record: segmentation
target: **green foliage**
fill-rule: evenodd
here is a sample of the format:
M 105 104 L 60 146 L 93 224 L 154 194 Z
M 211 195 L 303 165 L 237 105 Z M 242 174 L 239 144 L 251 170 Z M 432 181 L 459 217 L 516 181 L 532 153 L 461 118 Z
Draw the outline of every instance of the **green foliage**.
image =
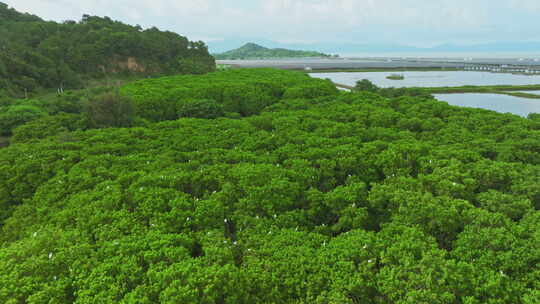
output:
M 161 121 L 170 110 L 173 121 L 148 122 L 144 127 L 88 129 L 79 113 L 58 113 L 41 117 L 15 129 L 12 146 L 0 149 L 0 303 L 273 303 L 473 303 L 530 304 L 538 302 L 540 241 L 540 132 L 536 120 L 478 109 L 454 107 L 430 98 L 409 96 L 390 98 L 368 92 L 334 93 L 325 81 L 313 82 L 300 73 L 266 70 L 249 70 L 143 80 L 123 87 L 121 96 L 98 93 L 88 95 L 71 93 L 63 99 L 44 98 L 46 109 L 71 109 L 84 100 L 114 102 L 132 96 L 138 112 Z M 35 107 L 38 101 L 8 101 L 2 107 Z
M 220 117 L 224 115 L 223 107 L 214 100 L 208 99 L 194 99 L 190 100 L 186 100 L 180 103 L 178 107 L 178 116 L 181 118 L 187 117 L 198 118 L 215 118 Z
M 10 135 L 12 130 L 16 127 L 24 124 L 25 123 L 47 115 L 44 111 L 37 107 L 29 105 L 15 105 L 8 108 L 0 114 L 0 135 Z
M 112 93 L 106 93 L 106 94 L 99 96 L 87 101 L 85 109 L 85 115 L 91 128 L 123 127 L 128 127 L 132 126 L 134 119 L 134 108 L 132 100 L 127 97 Z
M 378 91 L 379 89 L 377 86 L 367 79 L 363 79 L 358 81 L 357 81 L 355 86 L 354 89 L 355 91 L 359 91 L 374 92 Z
M 121 103 L 113 102 L 106 104 L 103 97 L 106 93 L 112 94 L 110 88 L 95 88 L 76 91 L 67 91 L 62 94 L 53 94 L 43 95 L 34 99 L 11 99 L 7 98 L 0 101 L 0 109 L 4 113 L 0 114 L 0 124 L 3 128 L 3 134 L 8 135 L 14 135 L 13 142 L 29 141 L 34 138 L 38 139 L 66 131 L 82 130 L 95 127 L 102 127 L 94 121 L 89 122 L 84 110 L 98 110 L 97 104 L 101 102 L 102 112 L 115 117 L 108 117 L 113 121 L 125 119 L 127 114 L 134 112 L 128 101 L 126 110 L 131 112 L 125 112 L 123 108 L 118 108 Z M 85 104 L 90 104 L 89 100 L 98 100 L 93 107 L 85 107 Z M 116 99 L 125 103 L 126 98 L 118 96 Z M 124 123 L 117 126 L 128 125 L 130 123 Z
M 13 136 L 11 140 L 14 143 L 28 142 L 37 139 L 42 139 L 47 137 L 81 129 L 86 129 L 87 123 L 80 115 L 72 114 L 62 113 L 54 116 L 45 116 L 29 122 L 14 129 L 13 130 Z
M 396 88 L 392 87 L 388 88 L 380 88 L 367 79 L 361 79 L 363 80 L 357 81 L 353 91 L 360 92 L 368 92 L 377 93 L 382 96 L 386 97 L 393 98 L 404 96 L 411 96 L 428 98 L 432 98 L 429 92 L 420 88 Z
M 0 136 L 0 148 L 6 147 L 9 146 L 10 142 L 10 139 L 8 137 L 4 137 Z
M 540 113 L 530 113 L 527 118 L 533 120 L 540 122 Z
M 300 99 L 304 98 L 308 99 L 312 99 L 320 97 L 327 96 L 335 95 L 337 91 L 336 90 L 335 86 L 329 85 L 324 86 L 319 83 L 313 83 L 309 84 L 303 85 L 298 85 L 287 89 L 283 94 L 283 98 L 288 99 Z
M 135 102 L 137 116 L 153 121 L 173 120 L 182 117 L 200 117 L 206 115 L 191 116 L 182 114 L 184 104 L 190 100 L 212 100 L 218 105 L 207 104 L 213 108 L 211 117 L 222 112 L 217 108 L 222 107 L 224 112 L 237 113 L 243 116 L 249 116 L 257 114 L 267 107 L 285 98 L 314 98 L 335 95 L 339 92 L 331 82 L 319 79 L 314 79 L 301 72 L 282 71 L 271 69 L 241 69 L 215 72 L 197 76 L 189 75 L 183 75 L 142 80 L 131 83 L 121 88 L 121 93 L 125 96 L 130 96 Z

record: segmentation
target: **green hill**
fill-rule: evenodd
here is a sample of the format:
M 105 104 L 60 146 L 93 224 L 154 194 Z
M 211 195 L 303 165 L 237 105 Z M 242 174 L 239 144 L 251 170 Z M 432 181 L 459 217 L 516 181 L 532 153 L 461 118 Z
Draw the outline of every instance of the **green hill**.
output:
M 277 48 L 273 49 L 263 47 L 254 43 L 248 43 L 243 46 L 237 49 L 231 50 L 224 53 L 214 55 L 216 59 L 224 60 L 225 59 L 258 59 L 281 58 L 293 58 L 316 57 L 331 57 L 331 55 L 326 54 L 313 51 L 308 51 L 290 50 L 281 48 Z
M 161 31 L 156 28 L 144 29 L 138 26 L 132 26 L 111 19 L 84 15 L 81 21 L 67 21 L 60 23 L 45 21 L 36 16 L 20 13 L 0 2 L 0 95 L 24 96 L 24 92 L 31 93 L 46 88 L 79 88 L 85 85 L 88 80 L 129 75 L 162 75 L 184 73 L 204 73 L 215 69 L 215 60 L 209 55 L 206 45 L 202 42 L 191 42 L 187 38 L 172 32 Z

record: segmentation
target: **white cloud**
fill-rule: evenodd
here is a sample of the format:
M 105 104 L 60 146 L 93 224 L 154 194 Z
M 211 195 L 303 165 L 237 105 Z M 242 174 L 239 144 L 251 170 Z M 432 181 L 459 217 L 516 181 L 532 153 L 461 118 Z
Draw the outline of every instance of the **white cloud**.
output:
M 275 17 L 291 21 L 333 21 L 333 26 L 355 26 L 388 25 L 427 26 L 455 26 L 459 27 L 474 26 L 484 21 L 486 17 L 482 12 L 482 8 L 475 3 L 468 1 L 452 0 L 426 1 L 420 5 L 414 0 L 369 0 L 365 1 L 345 0 L 314 0 L 308 1 L 286 0 L 270 0 L 264 2 L 262 6 L 266 16 Z
M 284 41 L 309 41 L 356 40 L 398 42 L 407 41 L 411 44 L 424 44 L 434 40 L 462 39 L 507 40 L 514 39 L 520 35 L 539 36 L 524 28 L 534 28 L 540 15 L 540 0 L 376 0 L 187 0 L 1 0 L 20 10 L 30 12 L 52 20 L 79 19 L 82 14 L 103 15 L 132 24 L 140 24 L 147 27 L 155 26 L 192 37 L 247 37 L 256 37 Z
M 527 11 L 534 12 L 540 12 L 540 1 L 536 0 L 510 0 L 510 5 L 514 8 Z

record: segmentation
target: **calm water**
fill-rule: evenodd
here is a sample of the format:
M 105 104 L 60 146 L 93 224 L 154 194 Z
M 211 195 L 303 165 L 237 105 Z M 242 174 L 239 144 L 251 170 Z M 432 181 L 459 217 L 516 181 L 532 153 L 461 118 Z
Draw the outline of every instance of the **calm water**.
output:
M 531 76 L 483 72 L 451 71 L 421 72 L 413 71 L 408 72 L 399 73 L 405 76 L 405 80 L 390 80 L 385 78 L 393 73 L 391 72 L 368 72 L 364 73 L 352 72 L 328 73 L 315 73 L 309 74 L 313 77 L 320 78 L 328 78 L 337 83 L 354 86 L 357 80 L 366 79 L 371 81 L 379 87 L 432 87 L 455 86 L 474 85 L 478 86 L 489 85 L 517 85 L 540 84 L 540 75 Z
M 467 107 L 488 109 L 503 113 L 510 113 L 526 117 L 530 113 L 540 113 L 540 100 L 536 99 L 527 99 L 504 95 L 494 94 L 467 93 L 463 94 L 433 94 L 439 100 L 444 101 L 452 105 Z

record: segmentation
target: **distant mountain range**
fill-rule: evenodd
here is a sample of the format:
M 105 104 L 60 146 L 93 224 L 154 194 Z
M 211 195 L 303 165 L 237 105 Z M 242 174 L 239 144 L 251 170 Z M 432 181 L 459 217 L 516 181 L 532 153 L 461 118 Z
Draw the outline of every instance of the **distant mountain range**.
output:
M 254 43 L 247 43 L 239 48 L 235 49 L 219 54 L 214 54 L 215 59 L 247 59 L 290 58 L 320 57 L 331 57 L 331 55 L 313 51 L 293 50 L 282 48 L 276 48 L 272 49 L 264 47 Z
M 267 40 L 253 40 L 255 43 L 264 45 L 273 48 L 280 48 L 294 50 L 310 49 L 318 52 L 345 55 L 353 54 L 396 53 L 493 53 L 537 53 L 540 57 L 540 42 L 500 42 L 470 45 L 443 44 L 438 46 L 425 48 L 395 44 L 366 44 L 344 43 L 283 43 Z M 236 40 L 224 40 L 222 41 L 211 41 L 207 43 L 212 53 L 218 53 L 235 48 L 244 42 Z

